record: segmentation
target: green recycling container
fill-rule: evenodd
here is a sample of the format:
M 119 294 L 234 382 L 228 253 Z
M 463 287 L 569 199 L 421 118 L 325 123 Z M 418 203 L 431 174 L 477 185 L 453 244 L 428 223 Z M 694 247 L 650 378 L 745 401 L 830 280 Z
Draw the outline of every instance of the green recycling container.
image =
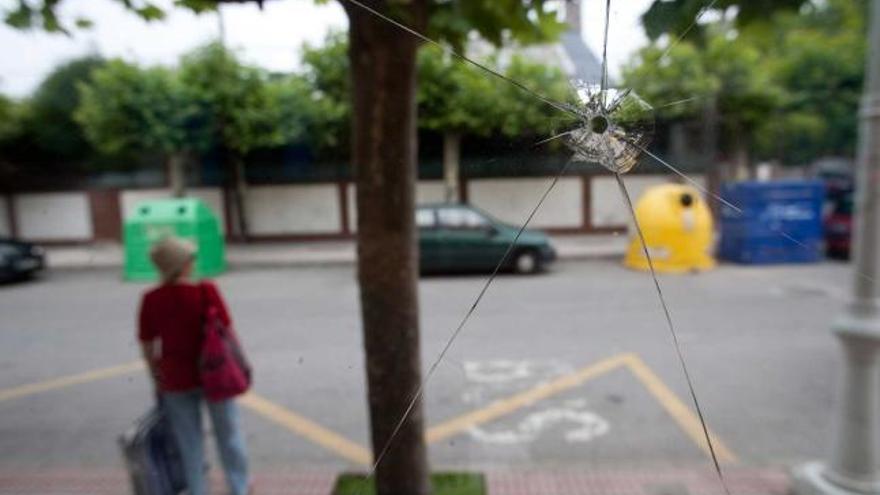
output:
M 197 198 L 149 200 L 139 203 L 124 221 L 124 279 L 134 281 L 154 281 L 160 278 L 149 257 L 150 248 L 156 242 L 166 236 L 174 236 L 189 240 L 197 247 L 197 251 L 193 275 L 197 278 L 212 277 L 225 271 L 226 267 L 224 239 L 217 218 L 206 204 Z

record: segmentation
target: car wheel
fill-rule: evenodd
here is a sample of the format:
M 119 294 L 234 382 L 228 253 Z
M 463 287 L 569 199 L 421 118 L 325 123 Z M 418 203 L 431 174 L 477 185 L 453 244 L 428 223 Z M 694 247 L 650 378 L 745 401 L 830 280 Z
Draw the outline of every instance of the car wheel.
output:
M 532 274 L 537 272 L 541 269 L 541 264 L 539 259 L 537 253 L 531 250 L 525 250 L 518 253 L 514 260 L 513 267 L 515 272 L 519 274 Z

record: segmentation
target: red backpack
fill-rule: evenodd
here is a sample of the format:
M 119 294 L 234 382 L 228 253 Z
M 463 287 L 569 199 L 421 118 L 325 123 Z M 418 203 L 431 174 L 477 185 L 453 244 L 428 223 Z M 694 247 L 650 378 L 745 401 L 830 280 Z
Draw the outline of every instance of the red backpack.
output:
M 250 388 L 251 382 L 251 368 L 235 335 L 234 331 L 223 322 L 218 308 L 209 301 L 207 287 L 202 284 L 203 312 L 203 337 L 199 359 L 199 371 L 202 388 L 207 400 L 214 402 L 223 401 L 242 394 Z

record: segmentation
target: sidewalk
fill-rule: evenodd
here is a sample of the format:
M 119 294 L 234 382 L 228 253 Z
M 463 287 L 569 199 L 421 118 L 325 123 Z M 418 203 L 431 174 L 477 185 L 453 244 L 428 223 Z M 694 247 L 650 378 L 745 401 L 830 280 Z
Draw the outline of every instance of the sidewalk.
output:
M 584 469 L 514 470 L 491 469 L 483 471 L 488 495 L 718 495 L 724 493 L 712 468 L 647 468 L 593 469 L 584 465 Z M 122 470 L 85 469 L 81 470 L 65 470 L 0 472 L 0 493 L 7 495 L 119 495 L 129 492 L 128 480 Z M 330 495 L 337 474 L 328 470 L 292 470 L 282 472 L 258 472 L 254 475 L 258 495 Z M 739 495 L 787 495 L 789 488 L 789 476 L 783 468 L 762 468 L 728 467 L 725 478 L 732 493 Z M 218 472 L 212 475 L 213 493 L 226 493 Z
M 228 244 L 227 249 L 227 260 L 230 268 L 236 269 L 260 267 L 315 266 L 353 264 L 355 260 L 355 248 L 354 241 L 305 241 L 301 242 L 261 242 L 246 244 Z M 101 243 L 96 244 L 73 246 L 51 246 L 46 248 L 49 267 L 67 269 L 102 268 L 120 268 L 124 260 L 121 245 L 114 243 Z M 622 257 L 626 248 L 627 238 L 623 235 L 561 235 L 552 237 L 552 242 L 558 251 L 559 259 L 568 260 Z

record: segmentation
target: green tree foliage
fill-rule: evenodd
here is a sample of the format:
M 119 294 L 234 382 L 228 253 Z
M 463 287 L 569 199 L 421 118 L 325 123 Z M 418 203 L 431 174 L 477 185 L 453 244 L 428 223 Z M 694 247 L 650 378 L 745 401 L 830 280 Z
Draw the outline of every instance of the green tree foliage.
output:
M 747 39 L 731 39 L 732 29 L 723 22 L 715 25 L 702 46 L 686 41 L 675 44 L 671 49 L 655 44 L 642 49 L 623 70 L 624 85 L 633 89 L 656 109 L 658 121 L 668 123 L 701 117 L 709 106 L 717 113 L 720 124 L 719 131 L 723 137 L 720 151 L 729 155 L 738 153 L 744 161 L 748 161 L 749 144 L 767 119 L 772 117 L 779 102 L 781 91 L 773 82 L 761 65 L 761 53 Z
M 26 103 L 17 101 L 4 96 L 0 95 L 0 183 L 11 184 L 10 176 L 14 175 L 15 169 L 22 150 L 24 134 L 24 125 L 27 108 Z
M 831 0 L 804 5 L 798 13 L 785 10 L 738 28 L 723 20 L 705 26 L 700 40 L 684 40 L 668 48 L 668 43 L 656 42 L 641 50 L 623 71 L 625 84 L 633 88 L 656 108 L 659 120 L 670 121 L 700 118 L 708 105 L 714 105 L 720 117 L 723 152 L 746 145 L 752 157 L 780 159 L 783 163 L 799 164 L 825 154 L 852 154 L 856 137 L 856 116 L 864 69 L 865 41 L 864 13 L 867 4 L 862 0 Z
M 25 105 L 0 94 L 0 148 L 10 141 L 18 137 L 21 132 Z
M 421 49 L 418 58 L 418 98 L 420 127 L 444 135 L 444 174 L 446 185 L 446 197 L 448 201 L 459 201 L 457 186 L 459 173 L 461 141 L 463 136 L 483 138 L 498 135 L 514 138 L 545 136 L 562 126 L 558 112 L 505 81 L 501 80 L 434 47 L 426 46 Z M 532 62 L 515 55 L 503 70 L 506 76 L 535 91 L 557 101 L 569 100 L 570 86 L 559 69 Z M 487 60 L 487 64 L 498 66 L 494 60 Z
M 217 45 L 210 45 L 185 56 L 179 71 L 160 67 L 142 68 L 118 59 L 95 71 L 90 82 L 79 84 L 81 102 L 74 116 L 94 146 L 105 153 L 160 151 L 167 153 L 187 152 L 200 154 L 222 145 L 243 155 L 257 148 L 282 146 L 300 139 L 304 134 L 307 120 L 312 116 L 311 91 L 305 79 L 292 75 L 270 76 L 256 69 L 244 66 L 230 53 Z
M 143 69 L 118 59 L 95 71 L 91 81 L 79 85 L 80 104 L 74 116 L 92 145 L 102 152 L 110 154 L 147 155 L 162 153 L 167 161 L 171 185 L 175 196 L 183 196 L 185 185 L 184 168 L 188 157 L 205 151 L 211 146 L 205 116 L 174 72 L 164 68 Z
M 496 129 L 504 111 L 501 107 L 503 103 L 497 92 L 495 82 L 479 69 L 452 58 L 435 47 L 426 46 L 420 50 L 418 58 L 418 87 L 419 127 L 441 133 L 454 133 L 478 136 L 487 136 Z
M 555 132 L 571 122 L 570 115 L 564 114 L 533 97 L 524 94 L 522 90 L 506 82 L 495 79 L 496 92 L 501 103 L 499 111 L 499 130 L 502 135 L 513 138 L 520 137 L 543 137 Z M 505 76 L 540 94 L 549 99 L 560 102 L 572 102 L 574 94 L 569 81 L 559 68 L 528 60 L 520 56 L 513 56 L 509 64 L 504 71 Z
M 93 70 L 102 66 L 104 61 L 98 57 L 89 56 L 60 65 L 49 74 L 39 86 L 29 101 L 27 114 L 24 125 L 30 152 L 40 161 L 63 162 L 82 162 L 94 154 L 79 125 L 74 121 L 73 114 L 79 103 L 78 85 L 89 80 Z
M 555 4 L 542 0 L 455 0 L 453 1 L 433 1 L 429 3 L 429 15 L 428 34 L 434 39 L 445 40 L 461 54 L 464 50 L 464 45 L 469 34 L 476 32 L 484 39 L 497 46 L 513 39 L 524 44 L 543 42 L 554 39 L 565 29 L 565 25 L 559 22 L 556 10 L 551 7 Z
M 16 0 L 4 13 L 4 20 L 8 25 L 20 29 L 40 28 L 47 32 L 70 34 L 71 23 L 75 28 L 85 29 L 91 27 L 92 23 L 90 19 L 78 16 L 72 19 L 62 19 L 56 11 L 61 0 Z M 164 11 L 152 2 L 135 0 L 118 0 L 130 10 L 147 21 L 164 19 Z M 197 0 L 191 0 L 195 7 Z
M 791 163 L 802 163 L 823 155 L 850 155 L 854 154 L 857 138 L 857 116 L 865 70 L 867 1 L 861 0 L 830 0 L 820 5 L 810 5 L 800 14 L 786 14 L 777 16 L 772 24 L 773 29 L 746 31 L 744 35 L 753 37 L 765 53 L 766 69 L 774 81 L 784 89 L 783 99 L 775 114 L 760 131 L 758 138 L 759 152 L 768 156 L 778 156 Z
M 440 134 L 452 133 L 474 137 L 501 135 L 513 138 L 546 136 L 561 127 L 559 112 L 523 93 L 520 89 L 454 57 L 432 45 L 424 45 L 418 55 L 418 121 L 420 128 Z M 314 90 L 312 102 L 317 108 L 313 111 L 308 133 L 309 141 L 326 153 L 333 154 L 334 150 L 348 151 L 339 146 L 349 141 L 350 89 L 348 42 L 344 33 L 331 33 L 320 46 L 305 45 L 303 51 L 304 77 Z M 519 56 L 513 56 L 505 68 L 500 69 L 505 75 L 554 100 L 565 101 L 571 98 L 571 88 L 563 73 L 557 68 L 530 61 Z M 497 65 L 495 60 L 485 60 L 490 65 Z
M 240 165 L 241 159 L 255 149 L 283 146 L 303 136 L 309 115 L 313 114 L 309 89 L 305 80 L 300 77 L 284 75 L 270 76 L 261 71 L 243 65 L 229 52 L 218 45 L 209 45 L 184 57 L 180 69 L 152 68 L 144 69 L 122 61 L 115 61 L 95 71 L 91 83 L 80 85 L 81 103 L 75 116 L 91 142 L 101 151 L 107 153 L 142 153 L 163 152 L 173 167 L 182 167 L 182 156 L 202 154 L 218 147 L 228 150 L 231 156 L 230 167 Z M 182 192 L 182 178 L 178 178 L 176 192 Z
M 654 106 L 659 119 L 672 120 L 692 117 L 699 113 L 707 98 L 718 93 L 722 83 L 717 75 L 709 73 L 704 53 L 691 43 L 683 42 L 676 45 L 667 53 L 665 48 L 656 44 L 650 45 L 638 51 L 634 57 L 623 69 L 623 86 L 634 89 L 641 97 Z
M 444 0 L 429 2 L 429 13 L 428 36 L 447 41 L 460 51 L 468 35 L 474 31 L 497 46 L 512 38 L 524 43 L 533 43 L 555 38 L 566 27 L 558 21 L 553 1 L 539 0 Z M 4 20 L 10 26 L 21 29 L 39 28 L 49 32 L 68 33 L 74 28 L 86 29 L 92 26 L 90 18 L 78 16 L 71 19 L 64 19 L 57 10 L 62 0 L 16 0 L 5 10 Z M 165 12 L 158 4 L 148 0 L 116 0 L 147 22 L 165 19 Z M 173 3 L 198 13 L 213 10 L 221 3 L 244 3 L 249 0 L 177 0 Z M 390 13 L 408 24 L 412 24 L 412 19 L 403 19 L 401 8 Z M 259 5 L 263 0 L 252 0 Z M 315 0 L 320 3 L 327 0 Z
M 213 143 L 242 156 L 257 148 L 281 146 L 300 135 L 302 130 L 296 119 L 295 108 L 282 108 L 279 99 L 290 98 L 290 93 L 285 86 L 286 80 L 282 79 L 269 83 L 267 74 L 258 69 L 244 65 L 229 50 L 218 44 L 210 44 L 183 57 L 178 74 L 190 98 L 207 120 Z
M 209 148 L 210 142 L 205 123 L 205 115 L 192 99 L 182 82 L 173 71 L 163 68 L 142 68 L 120 60 L 116 60 L 95 71 L 90 82 L 81 84 L 79 88 L 81 102 L 75 114 L 75 119 L 82 127 L 88 140 L 98 149 L 107 153 L 161 151 L 168 154 L 183 152 L 201 153 Z
M 325 38 L 324 42 L 318 46 L 304 44 L 302 51 L 302 60 L 304 68 L 303 78 L 312 90 L 311 103 L 312 107 L 311 118 L 307 126 L 308 140 L 320 156 L 331 158 L 341 158 L 349 155 L 351 120 L 351 85 L 347 35 L 343 32 L 331 32 Z
M 715 11 L 736 12 L 736 22 L 738 27 L 759 23 L 767 19 L 768 15 L 776 11 L 795 11 L 809 0 L 717 0 L 710 3 L 704 0 L 654 0 L 648 9 L 642 17 L 642 22 L 646 32 L 650 39 L 655 40 L 662 36 L 667 34 L 675 37 L 684 36 L 692 40 L 701 38 L 705 33 L 704 26 L 698 22 L 709 6 Z

